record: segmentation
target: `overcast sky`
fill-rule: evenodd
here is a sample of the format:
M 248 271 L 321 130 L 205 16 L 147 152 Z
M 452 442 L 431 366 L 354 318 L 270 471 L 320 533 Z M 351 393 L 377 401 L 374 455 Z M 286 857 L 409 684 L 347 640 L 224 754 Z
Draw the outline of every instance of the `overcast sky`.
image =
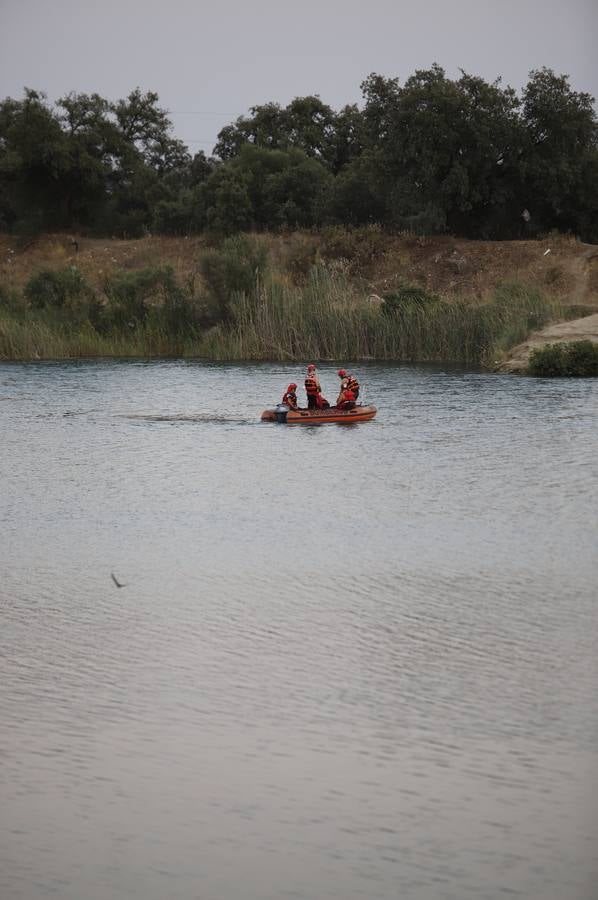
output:
M 417 68 L 428 68 L 435 60 L 454 78 L 460 68 L 490 80 L 502 75 L 503 81 L 520 90 L 530 70 L 545 65 L 570 76 L 573 87 L 598 96 L 598 0 L 293 0 L 208 0 L 78 0 L 0 0 L 0 97 L 21 97 L 24 86 L 44 91 L 52 101 L 69 92 L 96 92 L 112 101 L 125 96 L 136 86 L 159 93 L 161 105 L 170 110 L 175 132 L 193 151 L 211 152 L 218 130 L 254 105 L 273 100 L 285 105 L 295 96 L 317 93 L 335 109 L 361 100 L 360 83 L 371 71 L 403 80 Z

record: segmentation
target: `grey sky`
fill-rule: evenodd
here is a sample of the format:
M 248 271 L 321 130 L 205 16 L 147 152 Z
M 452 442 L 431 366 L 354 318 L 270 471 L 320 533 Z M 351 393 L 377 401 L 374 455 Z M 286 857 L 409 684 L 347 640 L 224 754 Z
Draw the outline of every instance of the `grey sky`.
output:
M 136 86 L 159 93 L 161 105 L 170 110 L 175 132 L 194 151 L 201 149 L 210 152 L 220 128 L 254 105 L 271 100 L 286 104 L 295 96 L 317 93 L 334 108 L 362 100 L 358 85 L 372 71 L 404 80 L 417 68 L 427 68 L 435 60 L 454 78 L 460 68 L 491 80 L 498 76 L 519 90 L 530 69 L 546 65 L 571 76 L 572 87 L 598 95 L 598 0 L 413 0 L 251 0 L 230 2 L 175 0 L 0 0 L 0 96 L 20 97 L 24 86 L 45 91 L 52 102 L 69 91 L 96 92 L 112 100 L 125 96 Z

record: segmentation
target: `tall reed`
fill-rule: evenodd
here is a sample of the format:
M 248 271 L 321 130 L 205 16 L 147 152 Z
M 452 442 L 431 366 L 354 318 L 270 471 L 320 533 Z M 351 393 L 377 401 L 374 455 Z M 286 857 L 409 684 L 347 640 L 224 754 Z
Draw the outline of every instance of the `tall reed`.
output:
M 186 338 L 176 338 L 154 324 L 149 323 L 128 333 L 124 331 L 112 331 L 107 334 L 100 334 L 88 321 L 71 326 L 45 318 L 31 316 L 15 316 L 0 310 L 0 360 L 21 360 L 114 357 L 172 357 L 197 355 L 197 338 L 193 333 Z
M 254 294 L 237 294 L 233 299 L 234 321 L 231 326 L 214 328 L 199 344 L 199 355 L 223 359 L 265 359 L 278 360 L 363 358 L 406 361 L 449 361 L 475 365 L 489 364 L 496 354 L 525 339 L 530 330 L 540 327 L 560 312 L 558 305 L 543 299 L 539 293 L 526 287 L 514 285 L 499 288 L 491 302 L 453 301 L 438 300 L 425 305 L 408 301 L 386 314 L 383 307 L 369 303 L 350 282 L 320 266 L 313 269 L 304 286 L 290 286 L 274 276 L 259 284 Z
M 391 304 L 369 303 L 358 283 L 321 265 L 313 267 L 303 285 L 293 285 L 283 273 L 257 271 L 251 290 L 231 291 L 225 319 L 216 325 L 202 315 L 202 297 L 185 296 L 173 282 L 162 285 L 164 296 L 142 306 L 143 315 L 133 316 L 130 303 L 124 310 L 122 297 L 110 294 L 102 308 L 91 305 L 74 308 L 27 308 L 0 304 L 0 359 L 30 359 L 109 356 L 150 357 L 197 356 L 225 360 L 372 359 L 406 361 L 448 361 L 478 366 L 492 363 L 496 355 L 524 339 L 530 331 L 563 314 L 559 306 L 528 287 L 513 285 L 500 287 L 490 301 L 432 299 L 423 303 L 411 299 L 408 291 Z

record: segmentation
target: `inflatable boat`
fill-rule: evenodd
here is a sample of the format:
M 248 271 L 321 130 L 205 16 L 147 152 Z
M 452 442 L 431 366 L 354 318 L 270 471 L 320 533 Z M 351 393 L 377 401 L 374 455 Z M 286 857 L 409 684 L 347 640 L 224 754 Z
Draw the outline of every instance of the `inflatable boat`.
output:
M 376 407 L 369 405 L 357 405 L 351 409 L 340 409 L 332 406 L 325 409 L 304 409 L 290 410 L 286 405 L 280 404 L 276 408 L 265 410 L 261 416 L 261 421 L 294 424 L 357 423 L 373 419 L 377 412 Z

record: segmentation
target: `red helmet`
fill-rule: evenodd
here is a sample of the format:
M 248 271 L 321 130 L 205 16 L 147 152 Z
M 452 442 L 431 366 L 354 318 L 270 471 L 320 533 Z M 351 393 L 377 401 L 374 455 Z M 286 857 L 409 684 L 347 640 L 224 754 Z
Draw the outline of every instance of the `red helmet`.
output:
M 347 373 L 346 372 L 344 369 L 339 369 L 338 372 L 339 377 L 345 377 Z
M 316 369 L 316 366 L 313 364 L 309 364 L 307 367 L 307 371 L 312 371 Z
M 290 392 L 296 390 L 297 386 L 295 383 L 292 383 L 288 385 L 287 391 Z

